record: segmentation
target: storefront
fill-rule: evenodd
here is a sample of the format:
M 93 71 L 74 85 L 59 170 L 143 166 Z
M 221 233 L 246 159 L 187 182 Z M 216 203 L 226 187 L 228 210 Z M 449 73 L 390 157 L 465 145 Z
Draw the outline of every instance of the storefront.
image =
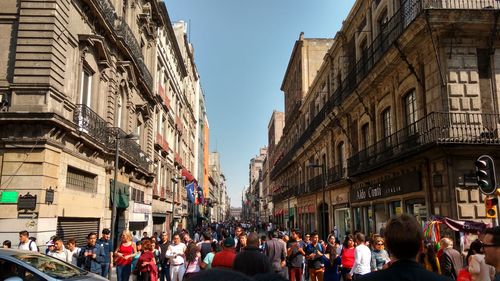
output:
M 304 234 L 314 232 L 312 231 L 317 231 L 316 210 L 317 210 L 316 195 L 312 195 L 307 197 L 301 198 L 299 197 L 297 202 L 298 216 L 298 220 L 297 224 Z
M 424 222 L 427 218 L 427 208 L 425 204 L 425 195 L 423 191 L 420 172 L 416 171 L 385 179 L 379 182 L 355 184 L 350 195 L 352 207 L 352 222 L 354 231 L 358 230 L 366 234 L 379 233 L 383 235 L 386 221 L 391 217 L 406 212 L 415 215 L 420 222 Z
M 348 189 L 346 188 L 342 190 L 337 190 L 331 191 L 332 205 L 334 214 L 333 219 L 333 229 L 336 229 L 337 238 L 342 242 L 344 239 L 346 231 L 352 233 L 351 228 L 351 223 L 350 206 L 348 201 L 349 197 Z

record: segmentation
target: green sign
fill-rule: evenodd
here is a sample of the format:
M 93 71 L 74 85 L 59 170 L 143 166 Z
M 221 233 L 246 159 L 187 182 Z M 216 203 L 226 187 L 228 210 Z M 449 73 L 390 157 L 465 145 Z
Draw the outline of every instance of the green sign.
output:
M 18 201 L 18 197 L 19 193 L 16 191 L 4 191 L 0 193 L 0 204 L 16 204 Z

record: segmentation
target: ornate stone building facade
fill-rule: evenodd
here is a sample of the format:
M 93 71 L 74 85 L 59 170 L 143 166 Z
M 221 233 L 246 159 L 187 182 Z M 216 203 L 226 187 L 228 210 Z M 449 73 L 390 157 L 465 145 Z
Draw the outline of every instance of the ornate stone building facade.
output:
M 195 166 L 196 124 L 193 111 L 200 86 L 192 55 L 193 51 L 185 35 L 185 28 L 172 27 L 164 2 L 158 1 L 82 0 L 24 1 L 20 0 L 2 1 L 0 32 L 3 38 L 0 53 L 0 94 L 2 102 L 0 141 L 0 192 L 22 196 L 15 202 L 1 203 L 0 226 L 6 239 L 17 240 L 17 232 L 26 229 L 41 241 L 46 241 L 56 233 L 64 238 L 75 237 L 82 243 L 87 232 L 111 226 L 111 201 L 117 205 L 117 230 L 128 229 L 148 232 L 170 230 L 171 213 L 187 216 L 183 179 L 189 180 Z M 172 208 L 172 202 L 178 205 L 178 210 Z M 116 184 L 114 182 L 117 163 Z
M 499 42 L 496 36 L 496 26 L 500 5 L 495 1 L 404 0 L 400 1 L 356 1 L 356 2 L 310 82 L 306 84 L 305 75 L 291 75 L 290 68 L 299 73 L 307 69 L 296 61 L 300 58 L 297 47 L 307 41 L 301 37 L 296 43 L 284 81 L 286 123 L 282 138 L 275 151 L 280 157 L 271 170 L 271 184 L 277 187 L 273 197 L 275 208 L 285 208 L 284 202 L 300 194 L 297 200 L 297 220 L 294 225 L 307 231 L 337 228 L 340 232 L 359 230 L 365 233 L 378 233 L 389 216 L 404 212 L 413 214 L 423 223 L 433 215 L 438 215 L 461 219 L 485 220 L 483 197 L 474 186 L 474 160 L 482 154 L 489 154 L 496 158 L 500 156 L 498 151 L 499 101 L 497 76 L 500 72 L 497 66 L 500 56 L 494 51 Z M 303 85 L 304 95 L 298 96 L 290 85 Z M 291 106 L 290 99 L 296 99 L 296 107 Z

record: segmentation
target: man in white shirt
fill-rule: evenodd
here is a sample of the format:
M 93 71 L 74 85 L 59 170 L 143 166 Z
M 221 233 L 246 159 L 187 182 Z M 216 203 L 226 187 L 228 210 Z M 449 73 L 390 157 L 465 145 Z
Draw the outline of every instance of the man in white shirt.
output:
M 35 242 L 29 239 L 29 232 L 25 230 L 19 232 L 19 242 L 18 249 L 22 250 L 26 250 L 31 251 L 38 252 L 38 248 Z
M 174 234 L 173 239 L 173 243 L 168 248 L 165 256 L 170 259 L 170 281 L 182 281 L 184 276 L 185 268 L 184 261 L 186 248 L 185 244 L 181 242 L 179 234 Z
M 62 239 L 58 237 L 56 237 L 51 241 L 48 243 L 52 243 L 56 246 L 55 247 L 54 251 L 49 251 L 48 255 L 61 260 L 65 262 L 71 263 L 72 258 L 71 257 L 70 253 L 64 247 L 64 245 Z
M 77 266 L 77 259 L 80 253 L 81 249 L 82 248 L 77 247 L 76 244 L 76 240 L 72 238 L 68 240 L 67 246 L 70 256 L 70 261 L 73 265 Z
M 369 248 L 365 244 L 365 236 L 361 233 L 357 233 L 355 236 L 355 241 L 357 245 L 355 249 L 355 261 L 350 273 L 352 280 L 357 280 L 363 275 L 371 272 L 370 266 L 371 260 L 371 252 Z

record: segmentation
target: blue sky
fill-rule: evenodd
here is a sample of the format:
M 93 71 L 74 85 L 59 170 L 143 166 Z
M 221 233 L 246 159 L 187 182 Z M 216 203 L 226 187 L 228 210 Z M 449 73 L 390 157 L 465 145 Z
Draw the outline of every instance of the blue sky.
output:
M 304 32 L 306 38 L 332 38 L 340 28 L 343 21 L 347 16 L 355 0 L 165 0 L 172 21 L 183 20 L 188 23 L 189 36 L 195 50 L 195 61 L 201 77 L 202 86 L 205 92 L 210 129 L 210 148 L 220 152 L 222 169 L 227 179 L 228 190 L 232 206 L 241 206 L 241 192 L 244 186 L 248 185 L 248 170 L 249 160 L 259 152 L 259 147 L 267 145 L 267 126 L 273 110 L 283 110 L 284 105 L 283 93 L 279 90 L 295 42 L 299 36 L 300 32 Z

